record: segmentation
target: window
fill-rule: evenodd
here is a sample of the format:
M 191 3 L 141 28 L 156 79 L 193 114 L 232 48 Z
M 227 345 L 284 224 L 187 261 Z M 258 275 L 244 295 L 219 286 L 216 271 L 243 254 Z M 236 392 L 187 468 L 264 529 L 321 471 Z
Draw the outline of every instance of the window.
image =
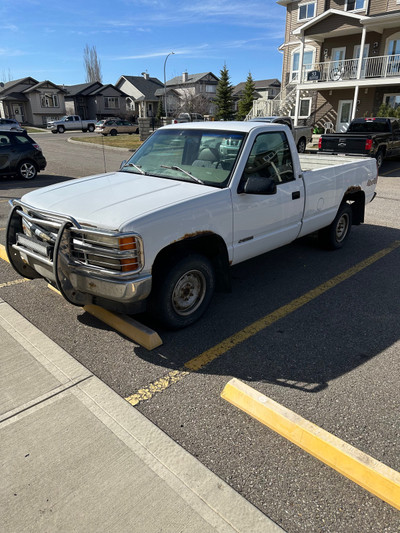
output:
M 304 98 L 300 99 L 299 104 L 299 113 L 298 118 L 307 118 L 310 116 L 311 110 L 311 106 L 312 98 L 310 97 L 308 98 Z M 290 111 L 290 115 L 293 119 L 295 116 L 295 107 L 294 105 Z
M 272 132 L 258 135 L 254 143 L 244 170 L 246 175 L 254 175 L 263 178 L 272 178 L 278 185 L 295 179 L 293 169 L 291 154 L 288 142 L 284 132 Z
M 41 107 L 50 108 L 57 107 L 59 106 L 58 101 L 58 96 L 55 94 L 42 94 L 41 97 Z
M 350 11 L 363 10 L 365 9 L 365 0 L 347 0 L 346 3 L 346 11 Z
M 104 97 L 104 107 L 107 109 L 116 109 L 120 107 L 119 104 L 119 98 L 117 97 Z
M 384 96 L 383 103 L 395 109 L 399 107 L 400 107 L 400 94 L 385 94 Z
M 304 20 L 312 18 L 315 16 L 315 9 L 316 3 L 314 2 L 312 3 L 304 4 L 299 6 L 298 13 L 298 20 Z
M 293 81 L 299 81 L 299 73 L 300 55 L 300 51 L 297 50 L 293 52 L 292 58 L 291 79 Z M 314 49 L 304 50 L 303 63 L 303 69 L 306 71 L 312 70 L 313 65 L 314 61 Z
M 0 148 L 6 146 L 7 146 L 11 144 L 10 140 L 8 136 L 4 134 L 0 134 Z
M 215 93 L 216 91 L 216 86 L 214 85 L 206 85 L 206 93 Z

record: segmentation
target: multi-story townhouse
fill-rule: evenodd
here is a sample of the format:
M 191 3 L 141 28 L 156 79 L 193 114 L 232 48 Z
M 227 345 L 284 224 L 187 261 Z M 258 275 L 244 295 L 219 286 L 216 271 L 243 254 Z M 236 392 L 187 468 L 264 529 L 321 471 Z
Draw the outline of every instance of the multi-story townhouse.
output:
M 354 117 L 375 116 L 383 102 L 394 108 L 400 106 L 400 0 L 278 0 L 277 3 L 287 8 L 286 19 L 285 39 L 279 50 L 283 51 L 282 90 L 270 112 L 290 114 L 295 120 L 295 124 L 302 122 L 311 125 L 326 126 L 338 132 L 344 131 Z

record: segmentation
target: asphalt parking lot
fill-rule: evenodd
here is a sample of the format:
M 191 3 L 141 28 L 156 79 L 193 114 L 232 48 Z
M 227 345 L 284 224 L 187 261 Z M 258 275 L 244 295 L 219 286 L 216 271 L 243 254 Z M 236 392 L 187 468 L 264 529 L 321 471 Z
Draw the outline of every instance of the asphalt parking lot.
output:
M 400 515 L 394 508 L 292 444 L 222 399 L 220 395 L 227 382 L 234 377 L 393 469 L 400 472 L 399 433 L 399 324 L 400 279 L 398 266 L 400 257 L 400 161 L 386 161 L 381 169 L 376 200 L 367 208 L 365 225 L 355 227 L 345 248 L 335 252 L 322 251 L 312 236 L 234 267 L 232 293 L 216 295 L 204 319 L 187 329 L 177 332 L 163 331 L 146 316 L 139 317 L 146 325 L 157 329 L 164 345 L 152 351 L 146 350 L 78 308 L 72 306 L 48 288 L 43 280 L 23 281 L 5 261 L 0 261 L 0 296 L 96 375 L 204 464 L 290 533 L 317 531 L 335 532 L 398 532 Z M 116 169 L 129 153 L 66 143 L 67 137 L 43 133 L 36 137 L 48 160 L 48 166 L 33 183 L 2 178 L 0 200 L 0 243 L 4 245 L 9 198 L 18 197 L 31 189 L 72 178 Z

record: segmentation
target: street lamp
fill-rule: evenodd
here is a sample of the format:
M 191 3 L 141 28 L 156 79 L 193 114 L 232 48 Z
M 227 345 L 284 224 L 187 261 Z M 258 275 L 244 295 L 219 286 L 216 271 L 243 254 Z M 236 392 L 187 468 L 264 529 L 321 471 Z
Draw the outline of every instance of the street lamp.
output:
M 167 105 L 166 88 L 166 64 L 167 60 L 170 55 L 174 55 L 174 52 L 170 52 L 166 57 L 164 63 L 164 110 L 166 118 L 167 116 Z

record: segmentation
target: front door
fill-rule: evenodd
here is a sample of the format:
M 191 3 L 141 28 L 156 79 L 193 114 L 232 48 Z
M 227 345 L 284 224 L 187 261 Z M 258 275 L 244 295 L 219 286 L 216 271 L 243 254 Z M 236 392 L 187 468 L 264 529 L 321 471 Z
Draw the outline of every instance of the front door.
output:
M 346 132 L 351 120 L 352 108 L 353 104 L 353 100 L 340 100 L 338 107 L 338 118 L 336 126 L 336 133 L 342 133 Z
M 249 177 L 258 180 L 273 180 L 276 184 L 276 190 L 274 194 L 256 194 L 246 193 L 239 188 L 239 192 L 234 192 L 232 196 L 234 220 L 234 262 L 237 263 L 289 243 L 297 237 L 300 231 L 304 204 L 304 189 L 302 179 L 295 175 L 289 144 L 284 132 L 269 132 L 259 134 L 254 143 L 244 170 L 242 181 L 243 185 Z
M 13 116 L 17 121 L 21 123 L 25 122 L 25 118 L 23 112 L 23 106 L 19 104 L 12 104 L 12 110 Z

